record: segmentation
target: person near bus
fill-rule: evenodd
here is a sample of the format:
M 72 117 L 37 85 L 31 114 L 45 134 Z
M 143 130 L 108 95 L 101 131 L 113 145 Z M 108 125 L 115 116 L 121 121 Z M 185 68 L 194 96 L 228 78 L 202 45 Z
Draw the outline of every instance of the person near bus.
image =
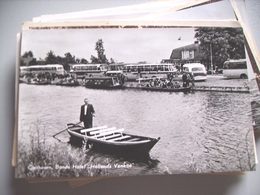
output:
M 187 75 L 188 73 L 188 79 L 189 81 L 192 85 L 193 88 L 195 86 L 194 77 L 192 72 L 188 72 Z
M 187 87 L 189 84 L 188 80 L 188 76 L 186 72 L 184 72 L 182 76 L 183 87 Z

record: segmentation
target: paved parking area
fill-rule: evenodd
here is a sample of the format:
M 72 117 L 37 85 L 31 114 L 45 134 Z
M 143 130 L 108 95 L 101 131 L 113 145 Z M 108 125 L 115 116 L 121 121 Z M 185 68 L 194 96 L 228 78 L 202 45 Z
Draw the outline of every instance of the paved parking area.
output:
M 202 82 L 195 82 L 195 86 L 214 86 L 231 87 L 243 87 L 248 86 L 249 83 L 247 79 L 227 79 L 222 76 L 224 75 L 208 75 L 207 78 L 207 80 Z

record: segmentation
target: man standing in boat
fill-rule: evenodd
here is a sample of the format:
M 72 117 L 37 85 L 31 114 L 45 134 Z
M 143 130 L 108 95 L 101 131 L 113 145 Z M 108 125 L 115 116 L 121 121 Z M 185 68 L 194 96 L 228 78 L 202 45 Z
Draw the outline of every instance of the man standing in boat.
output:
M 84 100 L 84 105 L 81 106 L 80 119 L 80 121 L 84 123 L 84 127 L 87 128 L 92 128 L 93 124 L 93 117 L 95 112 L 94 109 L 93 105 L 88 103 L 88 99 L 86 97 Z

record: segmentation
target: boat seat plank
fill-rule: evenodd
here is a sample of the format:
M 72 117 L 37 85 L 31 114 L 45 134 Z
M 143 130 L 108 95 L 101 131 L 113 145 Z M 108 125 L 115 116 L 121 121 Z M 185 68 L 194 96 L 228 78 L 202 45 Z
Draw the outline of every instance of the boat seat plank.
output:
M 95 131 L 91 131 L 90 134 L 91 135 L 99 134 L 105 132 L 109 131 L 116 130 L 116 127 L 111 127 L 113 128 L 106 128 L 99 130 Z
M 126 141 L 132 142 L 136 141 L 140 141 L 140 138 L 133 138 Z
M 105 125 L 106 126 L 102 126 L 90 128 L 81 130 L 81 133 L 85 133 L 98 130 L 103 129 L 108 127 Z
M 117 141 L 125 139 L 132 137 L 128 135 L 124 136 L 123 136 L 116 138 L 108 140 L 110 141 Z
M 119 133 L 117 133 L 107 136 L 103 136 L 99 139 L 102 140 L 107 140 L 121 136 L 123 136 Z
M 122 132 L 125 130 L 123 129 L 114 129 L 116 130 L 108 131 L 104 132 L 97 135 L 98 137 L 103 136 L 104 136 L 116 133 Z
M 144 140 L 140 140 L 135 142 L 137 144 L 150 142 L 150 140 L 146 139 Z M 134 143 L 132 142 L 131 142 L 128 140 L 126 141 L 122 141 L 126 143 Z

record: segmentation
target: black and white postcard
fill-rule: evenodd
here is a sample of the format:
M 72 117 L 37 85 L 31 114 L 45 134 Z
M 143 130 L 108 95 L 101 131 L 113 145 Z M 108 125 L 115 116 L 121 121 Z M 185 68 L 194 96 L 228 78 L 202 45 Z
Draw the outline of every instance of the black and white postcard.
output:
M 249 82 L 253 75 L 244 46 L 244 35 L 241 28 L 207 27 L 140 27 L 132 26 L 122 27 L 104 27 L 41 29 L 23 30 L 22 35 L 19 76 L 18 139 L 16 178 L 102 176 L 118 176 L 207 173 L 254 171 L 256 162 L 251 107 L 251 96 Z

